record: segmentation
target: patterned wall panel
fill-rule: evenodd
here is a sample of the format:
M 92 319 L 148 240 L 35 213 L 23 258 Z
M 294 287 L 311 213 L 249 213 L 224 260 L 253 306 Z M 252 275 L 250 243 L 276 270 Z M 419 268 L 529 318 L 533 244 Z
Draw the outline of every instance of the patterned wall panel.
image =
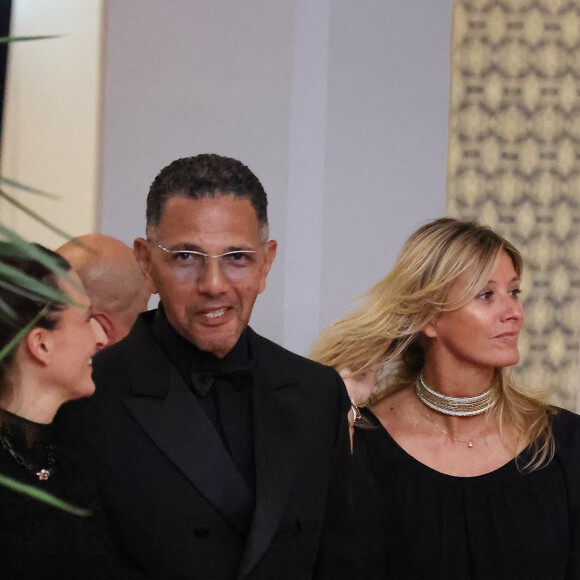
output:
M 526 324 L 520 344 L 522 361 L 513 371 L 522 385 L 549 388 L 557 404 L 575 410 L 578 379 L 580 311 L 580 0 L 456 0 L 454 5 L 451 68 L 447 211 L 449 215 L 477 220 L 487 224 L 512 241 L 525 256 L 524 297 Z

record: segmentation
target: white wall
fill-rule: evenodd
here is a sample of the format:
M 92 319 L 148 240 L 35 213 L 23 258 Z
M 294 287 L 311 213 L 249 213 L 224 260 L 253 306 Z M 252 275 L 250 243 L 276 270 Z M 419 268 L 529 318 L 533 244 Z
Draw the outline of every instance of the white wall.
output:
M 408 0 L 349 2 L 342 0 L 244 0 L 113 0 L 107 3 L 107 22 L 103 166 L 102 231 L 129 242 L 144 231 L 145 198 L 150 183 L 161 168 L 175 158 L 212 151 L 242 159 L 259 177 L 269 194 L 271 233 L 279 242 L 280 251 L 265 294 L 258 300 L 252 323 L 258 331 L 304 354 L 322 326 L 345 311 L 352 299 L 386 273 L 405 239 L 420 222 L 444 213 L 451 1 L 435 2 Z
M 373 0 L 363 3 L 341 1 L 269 0 L 111 0 L 105 3 L 105 18 L 101 24 L 101 2 L 94 0 L 72 3 L 62 0 L 14 0 L 13 34 L 65 34 L 61 39 L 12 46 L 1 167 L 6 176 L 61 194 L 62 202 L 34 200 L 35 209 L 73 235 L 100 229 L 129 243 L 143 233 L 146 192 L 157 171 L 174 158 L 210 151 L 238 157 L 253 169 L 269 192 L 271 232 L 281 245 L 266 293 L 258 301 L 252 325 L 268 336 L 304 353 L 322 326 L 346 311 L 351 300 L 386 273 L 406 236 L 421 222 L 444 213 L 445 163 L 451 0 L 441 3 Z M 2 218 L 29 238 L 55 247 L 61 240 L 3 204 Z M 104 34 L 104 104 L 100 112 L 100 34 Z M 102 180 L 101 206 L 96 198 Z
M 319 305 L 310 318 L 316 321 L 305 337 L 301 328 L 305 322 L 294 318 L 289 343 L 297 350 L 303 350 L 309 338 L 313 341 L 321 328 L 348 310 L 352 300 L 385 275 L 393 263 L 405 239 L 421 222 L 444 214 L 445 191 L 450 39 L 451 1 L 429 3 L 421 0 L 378 0 L 370 2 L 333 2 L 330 20 L 324 187 L 315 194 L 323 196 L 324 220 L 316 239 L 322 246 L 323 263 L 316 281 L 302 281 L 303 285 L 318 285 Z
M 204 152 L 216 152 L 241 159 L 257 174 L 269 194 L 271 232 L 283 242 L 285 235 L 288 141 L 294 20 L 294 3 L 289 0 L 273 2 L 252 0 L 238 1 L 123 0 L 108 3 L 108 21 L 104 130 L 102 231 L 128 243 L 144 233 L 146 196 L 150 184 L 159 170 L 174 159 Z M 270 277 L 268 291 L 257 301 L 260 313 L 255 319 L 265 322 L 267 333 L 279 341 L 283 324 L 282 302 L 284 293 L 283 279 L 284 243 Z
M 259 299 L 252 323 L 259 331 L 304 353 L 322 325 L 344 312 L 352 298 L 385 273 L 405 237 L 420 221 L 443 213 L 449 43 L 451 0 L 435 3 L 373 0 L 363 3 L 341 1 L 269 0 L 109 0 L 102 23 L 100 1 L 14 0 L 13 34 L 64 34 L 63 38 L 15 45 L 11 48 L 2 155 L 2 174 L 61 195 L 61 202 L 34 199 L 34 209 L 73 235 L 100 229 L 129 243 L 144 230 L 145 197 L 150 183 L 160 168 L 177 157 L 212 151 L 240 158 L 257 173 L 269 194 L 271 231 L 281 248 L 265 294 Z M 63 241 L 4 204 L 1 219 L 29 238 L 54 247 Z M 104 32 L 104 105 L 99 118 L 101 37 Z M 96 198 L 102 180 L 101 207 Z
M 2 174 L 26 184 L 59 195 L 59 202 L 17 192 L 16 197 L 72 236 L 95 230 L 99 184 L 99 159 L 100 51 L 102 6 L 100 0 L 86 0 L 75 2 L 64 0 L 13 0 L 11 36 L 40 35 L 63 35 L 55 39 L 13 43 L 9 49 L 9 61 L 2 143 Z M 1 220 L 28 239 L 53 247 L 63 244 L 63 239 L 4 202 L 1 207 Z

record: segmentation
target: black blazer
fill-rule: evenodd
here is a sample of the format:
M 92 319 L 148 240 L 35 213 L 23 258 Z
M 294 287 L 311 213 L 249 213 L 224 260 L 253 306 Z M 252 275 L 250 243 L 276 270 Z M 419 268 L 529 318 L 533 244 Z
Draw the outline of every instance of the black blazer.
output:
M 93 397 L 65 405 L 56 420 L 63 441 L 74 439 L 76 451 L 97 482 L 117 548 L 135 570 L 151 578 L 270 580 L 343 579 L 357 578 L 355 538 L 350 493 L 351 466 L 347 420 L 348 399 L 342 382 L 336 371 L 295 355 L 249 330 L 249 339 L 257 370 L 252 392 L 256 482 L 255 501 L 210 420 L 148 330 L 155 312 L 142 314 L 126 339 L 100 353 L 94 361 L 94 378 L 98 389 Z

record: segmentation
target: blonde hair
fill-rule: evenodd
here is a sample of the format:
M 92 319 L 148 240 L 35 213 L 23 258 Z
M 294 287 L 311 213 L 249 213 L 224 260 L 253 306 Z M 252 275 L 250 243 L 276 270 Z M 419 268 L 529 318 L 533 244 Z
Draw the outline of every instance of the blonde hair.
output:
M 407 240 L 392 270 L 363 296 L 360 306 L 334 323 L 321 334 L 310 354 L 313 359 L 341 370 L 348 368 L 355 376 L 378 367 L 387 368 L 388 376 L 385 387 L 371 399 L 371 403 L 414 384 L 423 366 L 424 354 L 420 339 L 423 329 L 442 312 L 459 309 L 472 300 L 488 282 L 503 252 L 510 257 L 517 275 L 521 277 L 524 262 L 517 249 L 509 242 L 488 228 L 473 222 L 464 222 L 450 218 L 441 218 L 422 226 Z M 540 394 L 527 392 L 518 386 L 507 369 L 498 369 L 495 376 L 500 398 L 491 413 L 498 421 L 501 434 L 508 425 L 515 428 L 519 438 L 527 440 L 532 444 L 532 455 L 525 468 L 534 469 L 548 462 L 554 454 L 554 443 L 549 416 L 552 410 Z M 470 278 L 455 300 L 448 302 L 450 290 L 464 273 Z

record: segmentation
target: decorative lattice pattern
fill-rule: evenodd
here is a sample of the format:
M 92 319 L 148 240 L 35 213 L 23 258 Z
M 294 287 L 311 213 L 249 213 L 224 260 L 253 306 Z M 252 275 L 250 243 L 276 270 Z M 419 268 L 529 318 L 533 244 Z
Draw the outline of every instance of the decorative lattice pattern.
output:
M 522 361 L 514 371 L 521 385 L 550 388 L 556 404 L 575 410 L 578 379 L 578 333 L 580 323 L 580 0 L 455 0 L 453 24 L 448 165 L 448 214 L 486 223 L 515 244 L 524 256 L 526 268 L 523 287 L 526 325 L 520 342 Z

